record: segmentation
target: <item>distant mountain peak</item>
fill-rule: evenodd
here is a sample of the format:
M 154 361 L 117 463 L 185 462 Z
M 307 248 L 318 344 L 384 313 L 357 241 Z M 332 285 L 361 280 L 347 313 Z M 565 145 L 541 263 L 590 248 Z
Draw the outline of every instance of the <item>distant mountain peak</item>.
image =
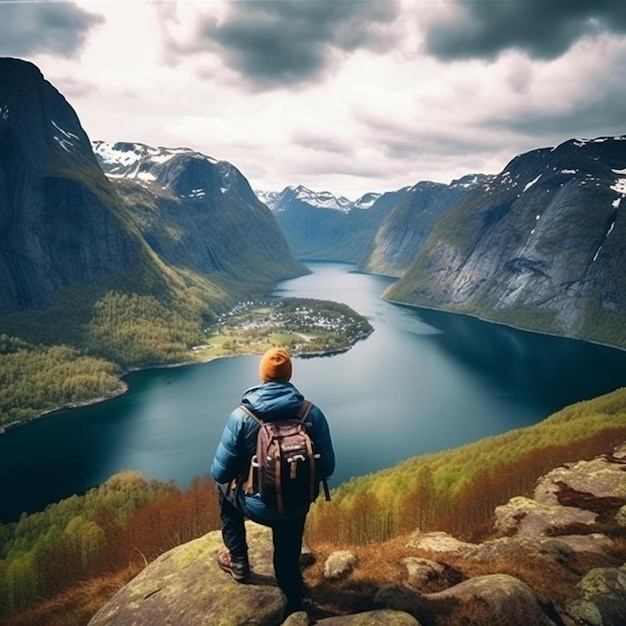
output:
M 355 209 L 363 210 L 371 207 L 380 196 L 380 193 L 370 192 L 365 194 L 353 202 L 344 196 L 327 191 L 316 192 L 303 185 L 285 187 L 282 192 L 264 191 L 256 191 L 256 196 L 274 212 L 280 212 L 286 204 L 297 201 L 301 202 L 313 208 L 339 211 L 343 213 L 348 213 Z

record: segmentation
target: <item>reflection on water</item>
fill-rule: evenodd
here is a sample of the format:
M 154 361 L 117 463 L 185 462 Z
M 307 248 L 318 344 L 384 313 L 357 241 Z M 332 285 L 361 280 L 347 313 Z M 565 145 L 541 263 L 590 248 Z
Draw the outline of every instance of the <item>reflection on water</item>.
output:
M 530 401 L 544 407 L 546 411 L 553 412 L 573 402 L 594 397 L 626 384 L 626 354 L 622 351 L 586 342 L 554 337 L 516 330 L 503 325 L 489 324 L 475 318 L 423 309 L 418 309 L 418 314 L 421 319 L 441 331 L 430 339 L 454 359 L 488 378 L 493 388 L 507 394 L 514 394 L 523 401 Z
M 370 319 L 375 332 L 348 352 L 331 357 L 294 360 L 294 383 L 326 413 L 331 425 L 338 461 L 332 485 L 394 464 L 408 457 L 447 448 L 534 423 L 566 405 L 626 385 L 626 353 L 591 344 L 524 332 L 457 315 L 393 305 L 379 298 L 392 279 L 354 272 L 351 265 L 315 262 L 312 274 L 281 283 L 274 294 L 342 301 Z M 36 511 L 53 502 L 98 484 L 122 469 L 137 469 L 151 477 L 187 485 L 193 476 L 206 473 L 227 415 L 237 405 L 244 389 L 257 383 L 258 357 L 239 357 L 194 366 L 136 372 L 126 377 L 131 389 L 126 395 L 101 404 L 60 412 L 0 437 L 0 522 L 16 518 L 23 511 Z

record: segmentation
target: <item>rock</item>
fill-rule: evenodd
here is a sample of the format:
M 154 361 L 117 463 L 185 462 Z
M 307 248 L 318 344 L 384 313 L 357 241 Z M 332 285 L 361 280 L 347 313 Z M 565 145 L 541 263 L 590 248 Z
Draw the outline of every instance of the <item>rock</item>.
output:
M 553 626 L 563 624 L 559 616 L 550 603 L 517 578 L 502 573 L 471 578 L 444 591 L 422 596 L 425 610 L 430 617 L 435 614 L 447 614 L 446 623 L 453 624 L 471 623 L 476 624 L 506 624 L 506 626 Z
M 586 535 L 560 535 L 552 541 L 565 544 L 574 551 L 577 555 L 588 554 L 606 555 L 609 551 L 615 547 L 613 540 L 601 533 L 593 533 Z
M 236 626 L 240 624 L 254 624 L 260 626 L 278 626 L 281 622 L 287 599 L 274 582 L 272 561 L 273 548 L 270 529 L 247 522 L 250 561 L 253 571 L 250 584 L 239 584 L 219 569 L 216 563 L 216 555 L 223 547 L 221 533 L 216 531 L 166 552 L 148 566 L 103 606 L 89 622 L 89 626 L 149 626 L 174 623 L 178 626 Z
M 463 554 L 475 548 L 476 544 L 467 543 L 458 540 L 447 533 L 443 532 L 432 532 L 424 533 L 418 531 L 412 534 L 407 546 L 410 548 L 425 550 L 433 552 L 453 554 Z
M 357 562 L 357 557 L 352 552 L 345 550 L 344 550 L 331 553 L 326 561 L 324 571 L 324 577 L 328 579 L 333 579 L 342 577 L 350 573 L 353 569 Z
M 306 612 L 302 611 L 298 611 L 300 612 L 293 613 L 288 616 L 281 626 L 308 626 L 312 623 Z
M 537 537 L 506 537 L 480 543 L 466 557 L 477 562 L 489 562 L 501 560 L 525 558 L 529 557 L 542 558 L 561 564 L 569 562 L 574 558 L 575 554 L 573 549 L 565 543 L 553 538 Z
M 416 626 L 420 626 L 419 622 L 409 614 L 404 611 L 384 610 L 376 610 L 352 615 L 332 617 L 319 620 L 317 623 L 321 626 Z
M 373 599 L 375 605 L 386 608 L 415 614 L 420 610 L 421 606 L 420 600 L 421 594 L 414 588 L 406 584 L 398 583 L 389 583 L 384 585 L 378 590 Z
M 406 567 L 408 575 L 408 583 L 414 587 L 419 589 L 435 579 L 442 577 L 444 573 L 445 569 L 444 565 L 428 559 L 413 557 L 408 557 L 401 560 L 401 563 Z
M 626 527 L 626 505 L 623 505 L 618 511 L 615 516 L 615 520 L 619 526 L 624 527 Z
M 626 464 L 611 460 L 605 457 L 598 457 L 590 461 L 583 461 L 554 469 L 540 479 L 534 493 L 534 499 L 545 504 L 572 504 L 583 508 L 590 495 L 595 499 L 612 499 L 621 500 L 621 505 L 626 504 Z M 571 502 L 576 497 L 572 494 L 568 496 L 569 502 L 563 502 L 561 495 L 565 490 L 579 494 L 579 502 Z
M 519 496 L 513 498 L 505 505 L 497 507 L 495 511 L 494 529 L 504 534 L 515 534 L 519 536 L 530 536 L 545 535 L 573 524 L 591 525 L 595 522 L 597 517 L 595 513 L 575 507 L 546 504 L 524 497 Z
M 619 568 L 599 568 L 591 570 L 577 585 L 581 593 L 580 597 L 567 605 L 567 613 L 574 619 L 576 624 L 583 624 L 591 626 L 623 626 L 626 620 L 626 566 Z

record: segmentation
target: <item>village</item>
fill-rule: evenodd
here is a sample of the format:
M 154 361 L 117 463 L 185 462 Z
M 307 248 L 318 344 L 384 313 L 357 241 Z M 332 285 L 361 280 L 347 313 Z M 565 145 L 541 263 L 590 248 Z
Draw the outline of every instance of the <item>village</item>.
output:
M 293 298 L 241 302 L 219 318 L 216 324 L 205 329 L 205 344 L 193 348 L 195 356 L 202 359 L 249 354 L 258 354 L 275 345 L 285 346 L 295 356 L 311 356 L 346 351 L 356 342 L 369 336 L 374 329 L 367 320 L 345 304 L 324 300 Z

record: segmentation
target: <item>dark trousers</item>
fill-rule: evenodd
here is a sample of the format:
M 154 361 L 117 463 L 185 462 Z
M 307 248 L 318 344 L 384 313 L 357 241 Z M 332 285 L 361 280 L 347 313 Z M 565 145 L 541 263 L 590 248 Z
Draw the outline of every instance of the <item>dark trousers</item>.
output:
M 267 521 L 255 519 L 253 521 L 271 528 L 274 548 L 273 565 L 278 585 L 287 597 L 288 605 L 294 606 L 300 603 L 304 594 L 304 587 L 300 567 L 300 559 L 306 514 L 298 517 Z M 225 545 L 233 557 L 247 557 L 248 547 L 246 541 L 245 516 L 236 506 L 236 500 L 225 496 L 222 489 L 218 487 L 218 495 L 220 506 L 220 513 L 222 524 L 222 536 Z

